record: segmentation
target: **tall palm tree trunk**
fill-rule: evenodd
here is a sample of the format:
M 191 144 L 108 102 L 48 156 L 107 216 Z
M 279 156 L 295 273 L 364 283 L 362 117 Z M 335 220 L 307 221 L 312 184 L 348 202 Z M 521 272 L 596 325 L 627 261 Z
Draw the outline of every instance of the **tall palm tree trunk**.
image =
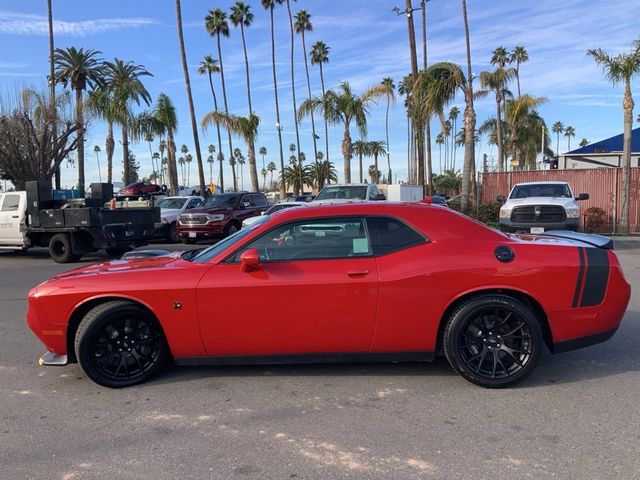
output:
M 374 163 L 375 167 L 374 178 L 376 184 L 380 183 L 379 182 L 379 178 L 378 161 L 378 155 L 376 152 L 374 155 Z
M 126 187 L 130 182 L 130 171 L 129 154 L 128 127 L 125 121 L 122 125 L 122 135 L 123 157 L 123 182 Z
M 325 152 L 327 163 L 330 159 L 329 149 L 328 128 L 328 123 L 327 118 L 323 116 L 324 120 L 325 136 Z M 326 93 L 325 88 L 324 78 L 323 71 L 323 61 L 319 62 L 320 74 L 321 85 L 323 98 L 324 99 Z
M 217 99 L 213 85 L 211 72 L 208 72 L 208 76 L 212 95 L 214 103 L 214 107 L 215 111 L 218 111 Z M 224 183 L 223 162 L 221 158 L 220 163 L 219 178 L 220 188 L 223 193 L 224 191 Z M 216 120 L 216 126 L 218 145 L 218 152 L 222 154 L 222 149 L 220 128 L 220 124 Z
M 105 145 L 107 161 L 107 183 L 112 183 L 113 181 L 112 173 L 113 167 L 113 157 L 115 145 L 113 134 L 113 122 L 109 121 L 108 124 L 108 131 L 107 136 L 105 141 Z
M 349 123 L 345 122 L 344 127 L 344 134 L 342 144 L 342 150 L 344 161 L 344 167 L 345 183 L 347 184 L 351 183 L 351 164 L 350 164 L 352 156 L 352 145 L 350 133 L 349 128 Z
M 431 137 L 430 122 L 430 117 L 426 120 L 425 136 L 426 146 L 427 190 L 428 195 L 433 195 L 433 182 L 432 159 Z M 423 61 L 424 69 L 426 70 L 428 66 L 427 57 L 427 0 L 421 0 L 423 35 Z
M 312 132 L 314 151 L 314 155 L 317 177 L 317 182 L 319 186 L 320 180 L 320 171 L 318 166 L 316 134 L 314 117 L 313 110 L 310 113 L 312 128 Z M 304 28 L 301 32 L 305 68 L 307 84 L 308 88 L 308 98 L 311 99 L 312 97 L 308 64 Z
M 504 171 L 505 164 L 504 157 L 504 147 L 502 130 L 501 109 L 500 107 L 501 103 L 501 99 L 498 95 L 496 98 L 496 126 L 497 140 L 498 170 L 499 172 Z
M 180 47 L 183 70 L 189 106 L 189 110 L 191 119 L 192 129 L 196 153 L 196 158 L 198 169 L 199 184 L 200 194 L 204 194 L 205 190 L 205 184 L 204 169 L 200 147 L 198 129 L 192 95 L 188 68 L 184 43 L 182 24 L 181 9 L 180 0 L 176 0 L 176 14 L 178 30 L 179 43 Z
M 517 82 L 518 98 L 522 97 L 521 96 L 520 80 L 519 75 L 519 68 L 520 64 L 519 60 L 516 60 L 516 78 Z
M 410 49 L 410 54 L 412 73 L 412 80 L 415 84 L 418 80 L 418 70 L 416 46 L 414 25 L 413 20 L 411 0 L 405 0 L 405 4 L 407 13 L 408 30 Z M 417 149 L 417 164 L 415 168 L 417 168 L 417 183 L 424 188 L 424 130 L 420 131 L 417 128 L 414 133 Z
M 464 157 L 461 199 L 461 209 L 465 214 L 469 209 L 469 199 L 471 184 L 472 167 L 475 155 L 475 140 L 474 138 L 476 119 L 473 102 L 473 94 L 470 45 L 468 21 L 467 15 L 466 0 L 462 0 L 462 5 L 465 33 L 467 64 L 467 82 L 465 94 L 466 105 L 464 114 L 465 136 L 465 152 Z
M 82 196 L 84 197 L 85 187 L 84 151 L 84 120 L 82 89 L 76 89 L 76 122 L 78 129 L 76 134 L 78 139 L 77 146 L 78 168 L 78 187 Z
M 290 57 L 291 77 L 294 121 L 296 136 L 297 155 L 298 163 L 300 163 L 300 147 L 299 128 L 297 116 L 297 109 L 295 89 L 294 47 L 294 32 L 293 19 L 290 7 L 290 0 L 286 0 L 290 26 Z M 302 177 L 302 168 L 300 168 L 300 185 L 302 186 L 303 182 Z
M 362 153 L 359 153 L 359 183 L 363 183 L 363 157 Z
M 284 158 L 282 138 L 282 125 L 280 121 L 279 103 L 276 70 L 275 47 L 274 18 L 274 6 L 270 6 L 271 43 L 272 51 L 272 73 L 274 86 L 274 90 L 276 114 L 276 128 L 278 132 L 278 136 L 281 172 L 280 191 L 280 198 L 284 199 L 286 192 L 286 186 L 283 178 L 282 177 L 284 170 Z M 271 185 L 273 182 L 273 170 L 271 173 Z
M 255 155 L 255 145 L 253 140 L 248 143 L 248 149 L 254 151 L 253 158 L 250 154 L 248 158 L 249 164 L 252 189 L 255 192 L 260 192 Z M 249 66 L 245 35 L 244 32 L 244 26 L 242 22 L 240 22 L 241 35 L 242 39 L 245 62 L 246 77 L 249 114 L 252 115 L 253 113 L 251 100 L 250 81 Z
M 629 234 L 630 186 L 631 147 L 633 114 L 634 102 L 632 96 L 629 77 L 625 81 L 625 90 L 623 102 L 624 120 L 623 149 L 622 190 L 622 196 L 621 211 L 619 229 L 619 233 L 625 234 Z
M 178 195 L 179 191 L 178 174 L 177 170 L 176 157 L 176 147 L 174 139 L 173 130 L 169 129 L 167 133 L 167 174 L 169 178 L 169 182 L 171 191 L 173 195 Z
M 388 122 L 390 100 L 388 96 L 387 99 L 386 111 L 385 120 L 386 142 L 387 154 L 386 152 L 388 167 L 388 183 L 391 184 L 392 182 L 392 173 L 390 161 L 389 135 Z
M 54 60 L 54 40 L 53 29 L 52 6 L 52 0 L 47 0 L 48 23 L 49 35 L 50 74 L 49 77 L 50 97 L 52 112 L 55 116 L 54 119 L 57 118 L 55 87 L 56 83 L 55 79 Z M 59 164 L 54 168 L 55 185 L 55 189 L 61 189 L 61 177 Z M 52 130 L 54 139 L 57 136 L 57 132 L 55 119 Z
M 223 100 L 224 104 L 225 112 L 228 116 L 228 105 L 226 93 L 226 86 L 224 76 L 224 71 L 222 55 L 221 51 L 220 38 L 220 33 L 216 33 L 217 43 L 218 56 L 220 64 L 221 81 L 223 93 Z M 229 147 L 229 159 L 233 159 L 233 148 L 231 132 L 227 128 Z M 233 181 L 233 185 L 234 191 L 238 191 L 237 178 L 234 164 L 231 164 Z

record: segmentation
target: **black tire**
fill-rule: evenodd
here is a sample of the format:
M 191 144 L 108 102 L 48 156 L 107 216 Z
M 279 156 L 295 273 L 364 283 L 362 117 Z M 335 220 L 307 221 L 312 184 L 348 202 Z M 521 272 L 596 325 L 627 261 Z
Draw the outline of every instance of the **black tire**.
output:
M 237 232 L 241 227 L 237 222 L 233 221 L 228 223 L 226 227 L 224 229 L 224 237 L 227 237 Z
M 459 305 L 451 314 L 447 320 L 443 336 L 443 344 L 445 355 L 454 370 L 472 383 L 488 388 L 499 388 L 511 386 L 527 377 L 534 369 L 539 359 L 543 346 L 543 339 L 540 324 L 531 309 L 523 303 L 507 295 L 491 294 L 472 298 Z
M 131 249 L 118 247 L 114 247 L 112 248 L 105 248 L 105 251 L 107 255 L 113 258 L 117 258 L 122 257 L 123 254 L 130 250 Z
M 103 386 L 113 388 L 121 388 L 145 382 L 160 370 L 166 362 L 169 352 L 162 328 L 154 316 L 134 303 L 126 301 L 111 301 L 95 307 L 86 314 L 77 330 L 74 344 L 76 357 L 85 374 L 95 382 Z
M 80 258 L 80 255 L 74 253 L 72 247 L 70 236 L 64 233 L 59 233 L 52 236 L 49 242 L 49 256 L 57 263 L 68 263 L 76 261 Z
M 166 238 L 169 243 L 178 243 L 179 239 L 178 235 L 177 230 L 176 222 L 174 222 L 170 224 Z

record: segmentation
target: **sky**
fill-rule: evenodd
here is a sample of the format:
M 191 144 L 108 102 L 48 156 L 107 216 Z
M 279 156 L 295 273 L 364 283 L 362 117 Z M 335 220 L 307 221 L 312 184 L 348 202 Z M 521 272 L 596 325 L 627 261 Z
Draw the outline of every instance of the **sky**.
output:
M 611 87 L 585 50 L 600 47 L 613 54 L 629 51 L 633 41 L 639 38 L 640 11 L 634 0 L 535 0 L 467 0 L 471 41 L 472 68 L 474 75 L 493 68 L 489 62 L 492 50 L 501 45 L 510 50 L 516 45 L 524 45 L 531 59 L 520 67 L 522 91 L 548 100 L 539 110 L 549 126 L 558 120 L 575 128 L 572 149 L 583 137 L 593 142 L 622 132 L 622 86 Z M 185 143 L 196 159 L 178 43 L 174 0 L 109 1 L 53 0 L 55 48 L 82 47 L 101 51 L 106 61 L 118 58 L 145 66 L 154 75 L 143 80 L 154 101 L 160 92 L 170 95 L 177 109 L 179 124 L 176 140 L 178 147 Z M 318 40 L 330 46 L 330 61 L 324 68 L 326 88 L 336 88 L 341 81 L 348 81 L 357 93 L 389 76 L 397 83 L 410 71 L 406 18 L 391 11 L 394 6 L 404 7 L 402 0 L 301 0 L 290 3 L 294 14 L 303 8 L 310 13 L 313 31 L 306 34 L 307 50 Z M 24 85 L 45 89 L 48 70 L 48 31 L 45 0 L 12 1 L 0 0 L 0 98 L 6 98 Z M 253 109 L 261 120 L 256 148 L 267 147 L 266 162 L 279 160 L 271 67 L 270 17 L 257 0 L 249 0 L 255 21 L 246 31 Z M 213 7 L 229 11 L 233 1 L 182 0 L 182 12 L 188 63 L 198 125 L 203 116 L 214 108 L 207 78 L 197 73 L 198 64 L 207 53 L 218 57 L 215 42 L 204 27 L 204 17 Z M 451 61 L 466 66 L 464 30 L 459 0 L 431 0 L 427 3 L 428 62 Z M 285 4 L 275 11 L 276 60 L 286 165 L 289 144 L 295 142 L 289 57 L 290 45 L 288 17 Z M 221 42 L 230 113 L 248 115 L 244 61 L 240 31 L 230 25 L 230 36 Z M 389 142 L 394 180 L 407 179 L 407 128 L 402 99 L 389 107 Z M 87 184 L 100 179 L 93 145 L 104 147 L 106 125 L 94 118 L 88 127 L 85 159 Z M 300 35 L 295 36 L 296 79 L 295 84 L 298 106 L 308 95 Z M 367 140 L 385 140 L 385 101 L 370 110 Z M 342 177 L 341 126 L 329 127 L 329 157 Z M 149 146 L 144 142 L 132 146 L 143 177 L 152 173 Z M 300 124 L 301 148 L 309 161 L 314 155 L 309 119 Z M 478 125 L 495 114 L 495 99 L 489 98 L 476 102 Z M 214 127 L 199 135 L 205 163 L 209 143 L 218 146 Z M 318 67 L 309 65 L 313 96 L 321 93 Z M 63 186 L 76 184 L 76 170 L 63 164 Z M 114 181 L 121 178 L 121 144 L 116 140 Z M 494 159 L 497 151 L 483 140 L 477 153 Z M 315 119 L 320 151 L 324 149 L 324 128 L 321 120 Z M 418 58 L 422 59 L 420 22 L 416 22 Z M 640 78 L 636 78 L 631 90 L 640 102 Z M 439 172 L 439 150 L 433 145 L 434 171 Z M 197 166 L 192 163 L 190 185 L 197 185 Z M 462 94 L 450 105 L 465 110 Z M 248 165 L 244 168 L 244 188 L 250 188 Z M 102 180 L 106 177 L 104 153 L 100 154 Z M 567 138 L 560 137 L 560 153 L 567 151 Z M 233 145 L 241 148 L 246 156 L 246 146 L 237 138 Z M 214 78 L 216 93 L 221 94 L 220 78 Z M 462 149 L 458 150 L 456 169 L 461 168 Z M 357 159 L 352 160 L 352 175 L 357 175 Z M 439 131 L 439 124 L 432 122 L 433 138 Z M 224 170 L 227 184 L 231 174 L 228 164 Z M 355 128 L 351 128 L 354 141 L 359 136 Z M 262 158 L 258 156 L 258 169 L 262 168 Z

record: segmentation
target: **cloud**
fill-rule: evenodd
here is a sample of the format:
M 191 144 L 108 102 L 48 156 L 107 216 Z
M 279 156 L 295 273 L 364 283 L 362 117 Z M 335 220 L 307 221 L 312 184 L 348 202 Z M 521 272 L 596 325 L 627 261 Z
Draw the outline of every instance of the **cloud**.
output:
M 63 35 L 80 37 L 92 34 L 108 32 L 119 30 L 125 28 L 139 28 L 157 23 L 156 20 L 149 18 L 105 18 L 103 19 L 97 19 L 78 21 L 72 21 L 54 20 L 54 32 L 58 35 Z M 27 35 L 48 35 L 48 22 L 47 17 L 39 15 L 0 11 L 0 34 Z

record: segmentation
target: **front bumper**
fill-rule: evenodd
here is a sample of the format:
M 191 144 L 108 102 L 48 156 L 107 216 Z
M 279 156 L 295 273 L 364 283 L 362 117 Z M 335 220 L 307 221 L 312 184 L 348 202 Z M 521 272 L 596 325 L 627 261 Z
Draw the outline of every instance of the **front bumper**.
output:
M 179 224 L 177 231 L 179 237 L 184 238 L 202 239 L 209 238 L 218 238 L 224 236 L 224 229 L 225 225 L 221 223 L 211 225 L 211 224 L 199 226 L 186 226 Z
M 505 219 L 500 219 L 500 230 L 504 232 L 514 233 L 523 232 L 530 233 L 532 228 L 544 228 L 544 231 L 553 230 L 568 230 L 577 231 L 579 227 L 579 218 L 569 218 L 562 222 L 553 223 L 537 222 L 514 222 L 507 218 Z

